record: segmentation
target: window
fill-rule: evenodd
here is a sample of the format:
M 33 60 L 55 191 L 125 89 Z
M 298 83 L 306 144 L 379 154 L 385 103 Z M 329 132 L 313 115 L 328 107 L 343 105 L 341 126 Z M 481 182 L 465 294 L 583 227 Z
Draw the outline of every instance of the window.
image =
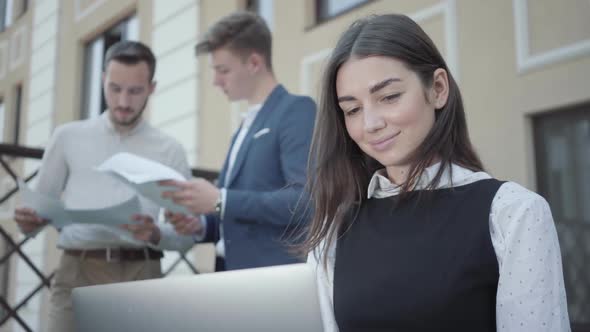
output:
M 372 0 L 316 0 L 316 23 L 320 23 L 334 17 L 347 12 L 363 4 L 370 2 Z
M 11 26 L 15 19 L 19 18 L 25 14 L 28 8 L 28 0 L 0 0 L 0 31 L 3 31 L 7 28 Z
M 538 190 L 547 200 L 551 207 L 559 237 L 563 260 L 563 266 L 569 313 L 572 324 L 589 324 L 588 308 L 590 308 L 590 264 L 590 229 L 590 104 L 575 107 L 537 116 L 533 118 Z
M 86 44 L 84 52 L 83 92 L 81 103 L 81 118 L 84 119 L 98 116 L 107 108 L 102 93 L 101 76 L 103 68 L 104 57 L 107 49 L 116 42 L 123 40 L 138 40 L 139 34 L 139 23 L 137 17 L 134 15 L 117 24 L 103 33 L 93 40 Z
M 9 0 L 0 0 L 0 31 L 4 31 L 9 24 L 7 19 L 9 11 L 8 10 Z
M 12 141 L 16 146 L 19 142 L 20 137 L 20 123 L 22 103 L 22 85 L 18 85 L 15 89 L 14 100 L 14 111 L 15 109 L 14 118 L 14 131 Z
M 13 103 L 11 103 L 9 98 L 9 105 L 8 110 L 6 110 L 4 99 L 0 98 L 0 142 L 8 144 L 18 144 L 20 133 L 20 122 L 22 103 L 22 85 L 17 85 L 14 90 L 14 96 Z M 9 106 L 13 105 L 13 107 Z
M 245 5 L 245 9 L 248 11 L 252 11 L 253 12 L 258 13 L 260 5 L 260 1 L 258 0 L 247 0 Z
M 4 103 L 2 99 L 0 99 L 0 142 L 4 143 L 4 135 L 5 117 L 5 110 Z
M 5 28 L 7 28 L 11 26 L 13 22 L 13 16 L 14 4 L 14 0 L 6 0 L 5 3 L 6 3 L 5 8 Z
M 28 0 L 16 0 L 15 4 L 14 15 L 15 19 L 17 19 L 21 17 L 27 12 L 28 6 Z
M 273 0 L 247 0 L 245 4 L 245 9 L 256 13 L 265 20 L 270 30 L 272 31 L 274 22 L 273 19 L 274 13 Z

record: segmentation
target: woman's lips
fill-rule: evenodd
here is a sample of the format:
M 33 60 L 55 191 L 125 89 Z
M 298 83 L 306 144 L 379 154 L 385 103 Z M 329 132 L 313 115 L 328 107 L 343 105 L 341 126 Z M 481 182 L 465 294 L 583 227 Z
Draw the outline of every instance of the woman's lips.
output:
M 369 143 L 372 147 L 374 149 L 378 151 L 382 151 L 387 149 L 394 141 L 396 137 L 401 133 L 399 132 L 395 133 L 386 137 L 377 139 L 375 140 L 369 141 Z

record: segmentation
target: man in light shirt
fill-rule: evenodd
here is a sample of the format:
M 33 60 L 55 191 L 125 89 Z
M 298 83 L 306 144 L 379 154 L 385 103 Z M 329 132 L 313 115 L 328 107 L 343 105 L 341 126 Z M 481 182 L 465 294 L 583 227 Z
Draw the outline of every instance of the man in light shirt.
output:
M 127 152 L 151 159 L 175 169 L 188 178 L 190 171 L 183 149 L 178 142 L 152 127 L 143 118 L 144 108 L 156 85 L 153 80 L 156 64 L 154 56 L 148 47 L 138 42 L 123 41 L 115 44 L 106 52 L 103 79 L 104 94 L 108 108 L 102 115 L 87 120 L 71 122 L 57 128 L 46 148 L 36 190 L 41 193 L 62 199 L 66 207 L 72 209 L 93 209 L 111 206 L 125 201 L 135 194 L 128 186 L 105 174 L 93 169 L 117 152 Z M 160 259 L 163 255 L 161 249 L 186 250 L 192 246 L 192 237 L 179 236 L 170 225 L 158 221 L 159 207 L 140 197 L 141 208 L 128 224 L 118 228 L 101 225 L 75 224 L 67 226 L 60 230 L 58 246 L 63 252 L 51 288 L 48 332 L 74 331 L 71 292 L 74 287 L 161 277 Z M 20 207 L 15 210 L 14 220 L 25 234 L 34 233 L 52 220 L 43 220 L 32 208 Z
M 271 32 L 261 17 L 249 12 L 237 12 L 222 18 L 212 26 L 196 47 L 196 55 L 209 54 L 214 73 L 214 84 L 224 92 L 230 101 L 246 100 L 248 104 L 248 110 L 243 116 L 242 124 L 232 140 L 231 146 L 221 171 L 217 187 L 202 178 L 186 182 L 169 181 L 162 184 L 176 186 L 178 190 L 168 192 L 164 195 L 185 206 L 201 218 L 169 213 L 170 220 L 181 234 L 195 234 L 198 241 L 216 241 L 217 256 L 224 259 L 225 269 L 230 270 L 293 263 L 299 260 L 290 254 L 285 246 L 288 236 L 306 221 L 306 200 L 302 199 L 309 149 L 315 116 L 315 104 L 311 98 L 290 94 L 276 79 L 272 69 L 271 52 Z M 217 270 L 223 270 L 222 264 L 218 264 Z

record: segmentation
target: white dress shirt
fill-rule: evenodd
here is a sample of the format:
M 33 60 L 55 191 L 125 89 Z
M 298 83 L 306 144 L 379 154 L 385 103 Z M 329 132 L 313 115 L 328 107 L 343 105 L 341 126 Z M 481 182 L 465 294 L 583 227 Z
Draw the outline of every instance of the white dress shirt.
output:
M 183 149 L 177 141 L 155 129 L 142 119 L 129 133 L 121 134 L 114 128 L 107 111 L 98 117 L 87 120 L 68 123 L 57 128 L 46 148 L 36 188 L 38 192 L 62 199 L 65 206 L 71 209 L 91 209 L 107 207 L 123 202 L 135 195 L 131 188 L 106 174 L 93 169 L 117 152 L 130 152 L 161 163 L 175 169 L 188 178 L 191 174 Z M 147 245 L 158 249 L 187 250 L 194 244 L 191 236 L 179 236 L 170 224 L 166 224 L 159 220 L 159 207 L 143 197 L 139 197 L 141 209 L 140 213 L 152 216 L 160 228 L 161 239 L 157 246 L 134 239 L 129 231 L 102 225 L 75 224 L 64 227 L 59 234 L 58 247 L 65 249 L 91 249 L 125 247 L 143 247 Z
M 262 104 L 257 104 L 255 105 L 249 106 L 247 112 L 242 113 L 241 115 L 243 119 L 242 123 L 230 152 L 229 157 L 228 164 L 224 180 L 224 185 L 227 185 L 228 182 L 232 173 L 236 158 L 244 139 L 262 106 Z M 215 248 L 216 250 L 216 256 L 221 257 L 225 257 L 225 248 L 223 234 L 223 227 L 221 223 L 220 228 L 220 238 L 216 244 Z M 221 201 L 222 201 L 220 214 L 220 218 L 222 221 L 225 209 L 226 195 L 226 189 L 221 187 Z
M 498 331 L 566 332 L 570 329 L 559 244 L 555 227 L 548 204 L 542 197 L 513 182 L 506 182 L 499 189 L 493 199 L 489 219 L 490 235 L 499 266 L 499 277 L 496 301 L 496 322 Z M 334 332 L 338 331 L 333 310 L 333 289 L 336 243 L 332 243 L 327 248 L 327 271 L 320 260 L 322 244 L 308 256 L 308 263 L 316 270 L 320 302 L 325 331 Z M 437 188 L 445 188 L 459 186 L 491 178 L 487 173 L 471 171 L 453 164 L 451 174 L 447 168 Z M 398 195 L 401 188 L 389 180 L 384 168 L 374 174 L 368 186 L 368 197 L 378 199 Z M 418 183 L 417 189 L 422 189 L 429 183 L 438 170 L 439 164 L 428 167 Z

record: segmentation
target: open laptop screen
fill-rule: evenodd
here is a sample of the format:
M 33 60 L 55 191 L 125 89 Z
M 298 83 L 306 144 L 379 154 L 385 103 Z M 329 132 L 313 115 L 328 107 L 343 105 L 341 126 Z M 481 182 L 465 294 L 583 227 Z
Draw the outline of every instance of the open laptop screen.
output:
M 161 331 L 278 331 L 308 332 L 323 331 L 314 272 L 307 264 L 293 264 L 272 267 L 232 271 L 198 275 L 189 277 L 178 277 L 76 288 L 73 293 L 74 312 L 77 330 L 87 332 L 100 331 L 119 332 L 140 331 L 144 332 Z

